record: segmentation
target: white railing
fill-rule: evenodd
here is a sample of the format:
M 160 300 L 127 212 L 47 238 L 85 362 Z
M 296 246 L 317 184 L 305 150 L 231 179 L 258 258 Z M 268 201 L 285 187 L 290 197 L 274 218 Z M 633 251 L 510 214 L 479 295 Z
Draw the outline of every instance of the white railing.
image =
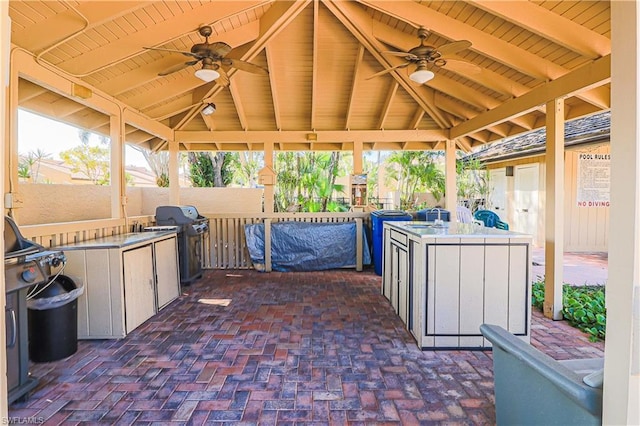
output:
M 271 255 L 270 246 L 271 230 L 270 226 L 272 222 L 293 221 L 315 223 L 331 223 L 356 222 L 356 269 L 361 271 L 363 258 L 362 233 L 362 224 L 369 225 L 370 213 L 361 213 L 349 212 L 347 213 L 297 213 L 249 214 L 245 215 L 239 214 L 204 214 L 209 220 L 210 229 L 208 241 L 205 248 L 209 248 L 209 254 L 205 260 L 204 268 L 223 269 L 248 269 L 253 267 L 247 247 L 244 230 L 246 225 L 265 223 L 265 271 L 271 271 Z M 209 263 L 205 264 L 208 258 Z
M 275 222 L 292 221 L 315 223 L 333 223 L 356 222 L 356 270 L 362 270 L 363 256 L 362 234 L 363 224 L 370 226 L 370 213 L 346 212 L 348 213 L 308 213 L 204 214 L 209 220 L 209 233 L 205 235 L 203 251 L 203 267 L 209 269 L 248 269 L 253 268 L 247 247 L 244 229 L 247 224 L 265 223 L 265 271 L 271 271 L 271 224 Z M 146 226 L 155 225 L 155 218 L 152 214 L 121 219 L 92 220 L 38 225 L 27 225 L 19 227 L 21 234 L 26 238 L 48 248 L 131 232 L 140 231 Z

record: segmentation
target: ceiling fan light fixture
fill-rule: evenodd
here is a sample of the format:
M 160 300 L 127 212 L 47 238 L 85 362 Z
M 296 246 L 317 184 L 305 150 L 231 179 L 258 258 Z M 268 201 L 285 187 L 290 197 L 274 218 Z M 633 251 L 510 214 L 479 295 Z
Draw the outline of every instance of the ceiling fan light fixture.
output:
M 413 81 L 419 84 L 423 84 L 434 78 L 435 74 L 431 71 L 426 69 L 426 67 L 419 65 L 415 71 L 408 76 Z
M 207 103 L 200 112 L 204 115 L 209 115 L 213 114 L 216 110 L 216 108 L 215 104 L 211 103 Z
M 215 80 L 220 77 L 220 73 L 214 69 L 209 67 L 205 64 L 202 68 L 195 71 L 195 76 L 206 82 L 210 82 Z

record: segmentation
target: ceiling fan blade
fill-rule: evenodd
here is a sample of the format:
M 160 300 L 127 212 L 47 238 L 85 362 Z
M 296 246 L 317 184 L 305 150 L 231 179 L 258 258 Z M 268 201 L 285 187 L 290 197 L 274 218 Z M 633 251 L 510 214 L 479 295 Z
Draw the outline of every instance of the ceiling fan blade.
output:
M 366 80 L 368 80 L 390 72 L 394 70 L 407 67 L 411 63 L 404 63 L 390 68 L 388 68 L 382 71 L 372 75 L 366 78 Z
M 163 48 L 153 47 L 143 47 L 144 49 L 151 50 L 164 51 L 183 54 L 183 55 L 188 56 L 194 57 L 200 59 L 201 59 L 199 56 L 191 52 L 174 49 Z
M 455 41 L 444 45 L 436 49 L 443 55 L 451 54 L 456 53 L 469 48 L 473 44 L 467 40 L 458 40 L 460 41 Z
M 234 67 L 239 70 L 250 72 L 250 73 L 266 75 L 268 74 L 268 70 L 260 66 L 241 60 L 228 58 L 225 58 L 221 61 L 223 65 Z
M 215 42 L 210 44 L 209 45 L 209 50 L 215 54 L 216 54 L 221 57 L 223 57 L 231 51 L 233 49 L 227 43 L 221 42 Z
M 478 66 L 472 63 L 464 61 L 453 59 L 446 59 L 446 64 L 441 67 L 443 68 L 459 74 L 477 74 L 481 73 L 482 69 Z
M 194 65 L 199 62 L 199 60 L 195 60 L 193 61 L 189 61 L 184 63 L 178 64 L 175 65 L 158 73 L 159 76 L 165 76 L 181 70 L 190 66 Z
M 408 52 L 396 51 L 385 51 L 381 53 L 388 54 L 394 56 L 398 56 L 404 58 L 408 60 L 419 60 L 418 56 Z

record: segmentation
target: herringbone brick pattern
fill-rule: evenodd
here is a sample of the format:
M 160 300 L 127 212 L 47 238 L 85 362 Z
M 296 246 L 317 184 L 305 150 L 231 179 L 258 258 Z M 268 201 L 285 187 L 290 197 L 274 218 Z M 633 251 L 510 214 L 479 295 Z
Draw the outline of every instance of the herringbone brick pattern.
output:
M 260 273 L 253 271 L 207 271 L 204 278 L 184 289 L 181 297 L 121 341 L 80 341 L 78 352 L 65 360 L 34 365 L 32 372 L 41 382 L 28 400 L 11 405 L 9 416 L 19 419 L 40 419 L 46 424 L 176 424 L 317 425 L 412 424 L 482 425 L 495 423 L 491 352 L 487 351 L 420 351 L 387 301 L 379 293 L 380 277 L 369 272 L 339 271 L 304 273 Z M 562 322 L 547 321 L 535 313 L 532 342 L 558 358 L 603 356 L 603 345 L 590 343 L 583 334 Z

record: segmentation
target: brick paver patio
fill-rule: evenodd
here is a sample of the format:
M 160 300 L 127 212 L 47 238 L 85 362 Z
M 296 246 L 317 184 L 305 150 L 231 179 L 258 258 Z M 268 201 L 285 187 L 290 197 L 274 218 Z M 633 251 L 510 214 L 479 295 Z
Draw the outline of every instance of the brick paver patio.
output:
M 11 405 L 9 415 L 15 419 L 35 419 L 48 424 L 225 424 L 270 425 L 415 424 L 482 425 L 495 423 L 491 351 L 420 351 L 387 301 L 379 293 L 380 277 L 370 272 L 359 273 L 349 270 L 306 273 L 266 273 L 218 270 L 205 272 L 205 277 L 185 290 L 181 297 L 122 340 L 80 341 L 77 353 L 65 360 L 34 365 L 32 371 L 41 381 L 28 400 Z M 557 359 L 603 357 L 603 343 L 590 343 L 586 335 L 563 322 L 546 320 L 534 310 L 531 343 Z

